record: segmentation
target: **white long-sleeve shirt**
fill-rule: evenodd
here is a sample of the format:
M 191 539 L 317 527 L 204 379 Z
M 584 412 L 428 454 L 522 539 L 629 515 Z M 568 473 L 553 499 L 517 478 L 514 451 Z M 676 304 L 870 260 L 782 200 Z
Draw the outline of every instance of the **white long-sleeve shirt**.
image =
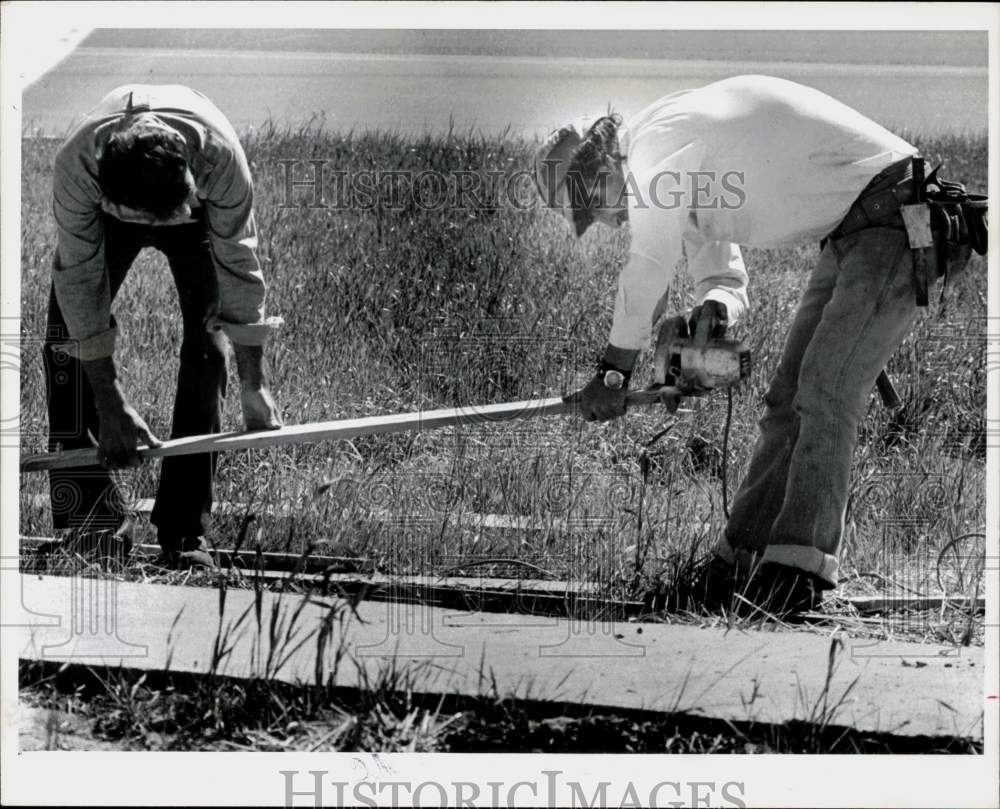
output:
M 820 240 L 839 224 L 865 185 L 885 167 L 918 151 L 911 145 L 849 107 L 812 88 L 768 76 L 739 76 L 661 98 L 627 121 L 620 130 L 620 150 L 625 156 L 631 241 L 629 258 L 620 276 L 610 343 L 623 349 L 641 349 L 648 341 L 654 309 L 669 287 L 682 254 L 686 254 L 698 301 L 715 300 L 725 303 L 732 323 L 747 309 L 747 275 L 738 244 L 767 247 Z

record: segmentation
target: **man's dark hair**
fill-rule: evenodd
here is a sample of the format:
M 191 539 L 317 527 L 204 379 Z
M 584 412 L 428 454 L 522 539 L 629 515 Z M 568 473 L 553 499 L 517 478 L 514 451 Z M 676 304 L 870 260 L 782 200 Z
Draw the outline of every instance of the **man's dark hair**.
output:
M 104 197 L 113 203 L 151 214 L 159 219 L 168 218 L 184 203 L 191 190 L 186 176 L 187 163 L 183 141 L 180 136 L 160 129 L 145 129 L 138 125 L 113 133 L 98 157 L 98 182 Z
M 601 205 L 604 185 L 620 159 L 617 132 L 622 120 L 618 114 L 610 114 L 600 118 L 592 124 L 584 140 L 573 155 L 567 170 L 566 183 L 577 235 L 581 235 L 593 221 L 593 210 Z

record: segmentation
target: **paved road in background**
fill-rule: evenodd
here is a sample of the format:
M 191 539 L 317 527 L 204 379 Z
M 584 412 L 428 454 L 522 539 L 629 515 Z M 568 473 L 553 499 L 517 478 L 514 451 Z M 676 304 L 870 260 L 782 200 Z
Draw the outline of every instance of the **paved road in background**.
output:
M 295 127 L 320 114 L 329 130 L 395 129 L 405 133 L 447 130 L 451 120 L 459 131 L 475 127 L 489 133 L 509 128 L 525 135 L 542 134 L 575 115 L 604 110 L 610 102 L 627 116 L 661 95 L 741 73 L 764 73 L 802 82 L 827 92 L 892 129 L 929 133 L 986 131 L 988 82 L 986 67 L 946 65 L 875 65 L 770 61 L 551 58 L 469 55 L 387 55 L 308 52 L 82 46 L 26 90 L 24 98 L 24 131 L 60 136 L 110 89 L 125 82 L 184 83 L 199 89 L 217 102 L 238 128 L 261 125 L 269 118 Z

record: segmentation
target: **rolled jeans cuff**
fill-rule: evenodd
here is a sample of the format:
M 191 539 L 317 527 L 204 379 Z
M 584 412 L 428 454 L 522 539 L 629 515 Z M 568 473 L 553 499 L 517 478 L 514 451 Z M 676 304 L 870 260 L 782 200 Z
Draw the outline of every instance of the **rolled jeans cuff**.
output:
M 114 355 L 117 332 L 117 326 L 113 325 L 107 330 L 80 340 L 72 340 L 54 344 L 54 349 L 83 361 L 91 361 Z
M 784 545 L 768 545 L 762 557 L 762 563 L 770 562 L 805 571 L 815 576 L 828 585 L 829 589 L 837 588 L 838 582 L 839 563 L 836 557 L 825 553 L 816 548 L 804 546 L 783 544 Z
M 209 319 L 206 325 L 207 331 L 212 332 L 222 331 L 235 344 L 250 346 L 263 346 L 274 332 L 282 326 L 284 321 L 281 317 L 273 316 L 257 323 L 243 324 L 230 323 L 215 317 Z

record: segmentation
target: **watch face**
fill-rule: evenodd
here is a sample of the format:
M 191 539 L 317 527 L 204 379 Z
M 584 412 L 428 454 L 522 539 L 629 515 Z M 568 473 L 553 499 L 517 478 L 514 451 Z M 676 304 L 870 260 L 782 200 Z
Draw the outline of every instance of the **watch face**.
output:
M 613 390 L 620 390 L 624 384 L 624 376 L 621 372 L 612 369 L 607 371 L 604 376 L 603 381 L 606 388 Z

